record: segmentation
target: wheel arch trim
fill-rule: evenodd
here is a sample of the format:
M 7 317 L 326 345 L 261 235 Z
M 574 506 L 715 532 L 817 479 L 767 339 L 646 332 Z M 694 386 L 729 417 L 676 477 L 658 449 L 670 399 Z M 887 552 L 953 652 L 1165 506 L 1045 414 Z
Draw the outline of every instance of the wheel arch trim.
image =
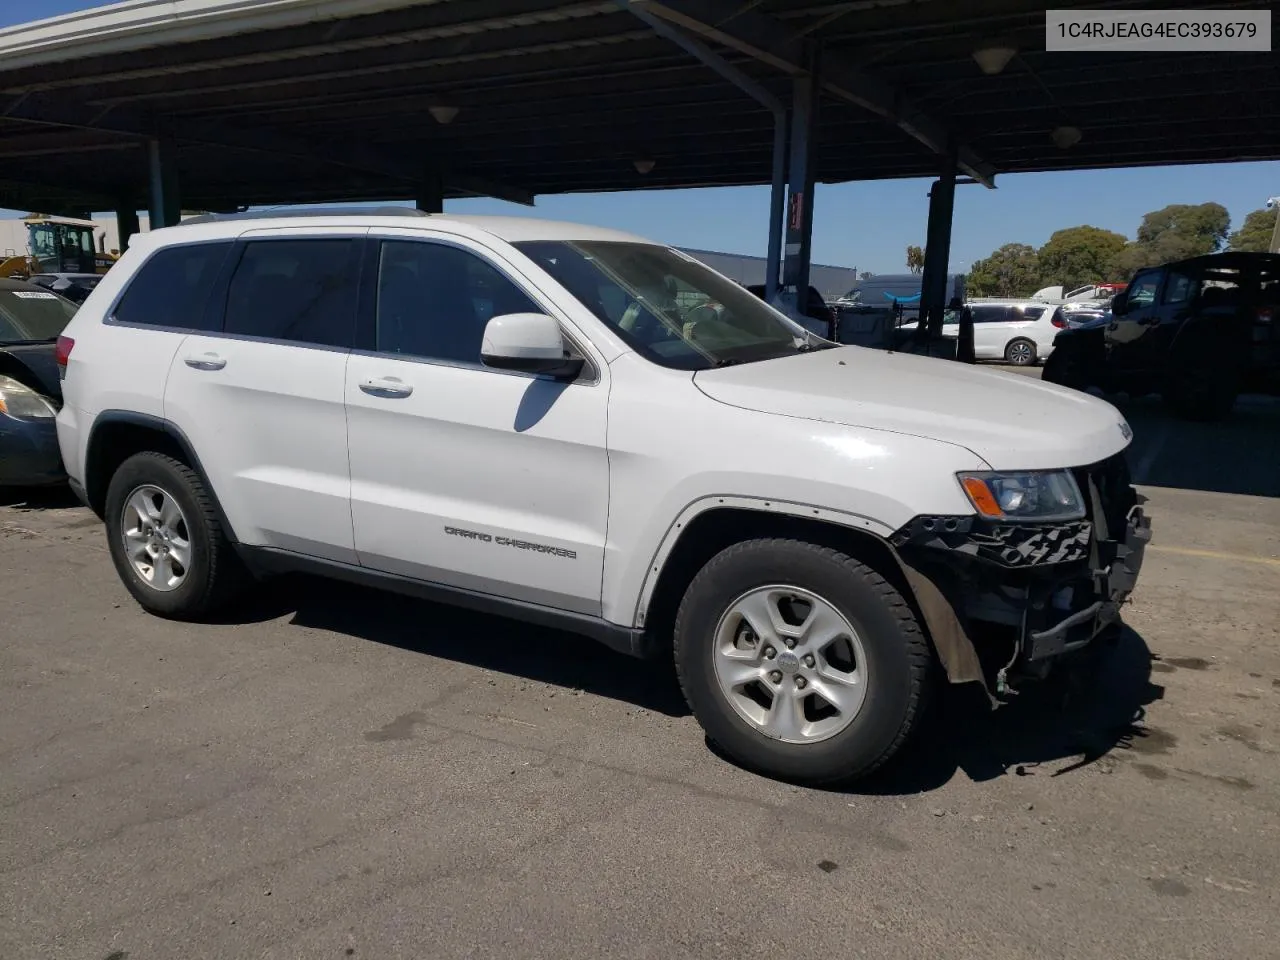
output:
M 101 427 L 117 424 L 129 425 L 163 434 L 177 444 L 190 468 L 195 471 L 211 500 L 223 533 L 232 544 L 239 544 L 234 531 L 193 445 L 182 429 L 171 421 L 152 415 L 125 410 L 109 409 L 100 412 L 93 420 L 86 445 L 83 484 L 87 492 L 95 488 L 98 481 L 91 473 L 95 460 L 95 444 L 102 441 Z M 99 507 L 94 512 L 101 512 Z
M 889 525 L 870 517 L 799 502 L 772 500 L 749 496 L 714 495 L 700 498 L 688 504 L 672 522 L 650 561 L 636 604 L 632 623 L 636 629 L 643 629 L 662 571 L 690 523 L 708 512 L 723 509 L 744 510 L 811 521 L 841 527 L 856 533 L 874 536 L 896 561 L 912 596 L 907 598 L 918 610 L 933 647 L 951 683 L 980 682 L 986 690 L 986 681 L 973 642 L 945 590 L 929 573 L 904 559 L 889 538 L 895 531 Z
M 892 527 L 873 518 L 850 512 L 830 509 L 806 503 L 738 495 L 706 495 L 692 501 L 673 519 L 649 562 L 633 612 L 632 625 L 643 628 L 662 570 L 689 524 L 703 514 L 720 509 L 734 509 L 799 518 L 828 523 L 877 535 L 888 544 L 887 537 L 894 532 Z

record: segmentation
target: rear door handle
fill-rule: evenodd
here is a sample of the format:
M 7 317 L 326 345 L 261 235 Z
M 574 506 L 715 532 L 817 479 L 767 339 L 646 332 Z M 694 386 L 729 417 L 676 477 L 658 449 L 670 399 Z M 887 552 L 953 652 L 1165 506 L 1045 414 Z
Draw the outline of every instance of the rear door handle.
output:
M 359 384 L 359 388 L 364 392 L 371 395 L 387 398 L 399 398 L 408 397 L 414 391 L 412 386 L 395 377 L 369 379 Z
M 214 353 L 206 353 L 204 354 L 187 356 L 184 361 L 188 366 L 198 370 L 213 371 L 220 370 L 226 366 L 226 360 Z

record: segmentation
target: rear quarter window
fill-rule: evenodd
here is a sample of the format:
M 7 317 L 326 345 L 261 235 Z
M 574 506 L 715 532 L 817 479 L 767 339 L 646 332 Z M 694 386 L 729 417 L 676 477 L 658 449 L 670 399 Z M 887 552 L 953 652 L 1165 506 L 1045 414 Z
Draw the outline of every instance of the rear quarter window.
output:
M 168 247 L 156 251 L 139 269 L 126 288 L 110 317 L 115 323 L 193 330 L 217 329 L 216 314 L 208 309 L 208 300 L 233 244 L 229 240 Z

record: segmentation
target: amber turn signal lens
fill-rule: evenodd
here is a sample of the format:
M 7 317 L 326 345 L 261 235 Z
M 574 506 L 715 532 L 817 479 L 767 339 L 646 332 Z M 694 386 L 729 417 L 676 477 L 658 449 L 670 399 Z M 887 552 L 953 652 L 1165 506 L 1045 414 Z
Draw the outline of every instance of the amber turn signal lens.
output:
M 1004 516 L 1003 512 L 986 483 L 976 477 L 966 477 L 962 479 L 963 485 L 971 500 L 983 516 L 990 518 L 999 518 Z

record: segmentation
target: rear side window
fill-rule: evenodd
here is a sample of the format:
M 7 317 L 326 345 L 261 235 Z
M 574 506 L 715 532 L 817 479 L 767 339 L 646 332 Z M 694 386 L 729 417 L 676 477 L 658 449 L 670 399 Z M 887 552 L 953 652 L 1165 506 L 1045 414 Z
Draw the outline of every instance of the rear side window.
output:
M 1027 306 L 1020 309 L 1023 315 L 1026 319 L 1033 320 L 1037 320 L 1041 318 L 1044 313 L 1046 308 L 1042 306 Z
M 974 323 L 985 323 L 1004 322 L 1009 319 L 1007 307 L 995 305 L 976 305 L 971 310 Z
M 113 320 L 123 323 L 196 330 L 216 329 L 216 321 L 207 310 L 208 298 L 233 244 L 229 241 L 167 247 L 159 250 L 144 263 L 127 287 L 112 314 Z
M 359 256 L 358 240 L 327 238 L 299 240 L 249 240 L 230 280 L 223 331 L 229 333 L 316 345 L 346 348 L 354 346 Z

